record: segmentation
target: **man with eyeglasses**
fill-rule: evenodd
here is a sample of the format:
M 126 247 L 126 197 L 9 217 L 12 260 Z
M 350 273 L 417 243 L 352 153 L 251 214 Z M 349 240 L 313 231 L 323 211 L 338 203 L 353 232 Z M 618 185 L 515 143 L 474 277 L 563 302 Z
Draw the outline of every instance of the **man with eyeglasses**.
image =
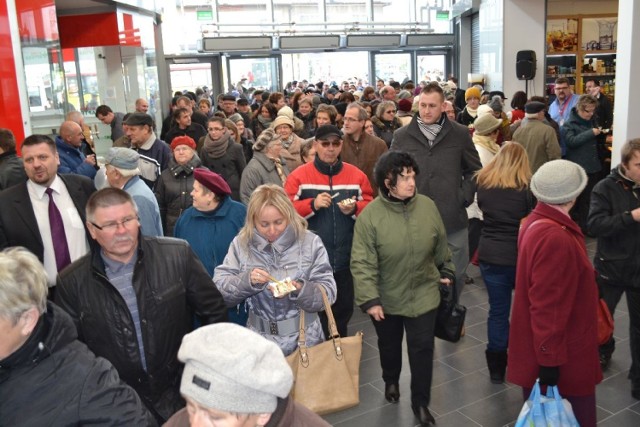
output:
M 341 153 L 341 157 L 342 161 L 352 164 L 365 173 L 372 187 L 374 198 L 377 194 L 378 190 L 375 181 L 373 171 L 376 163 L 380 156 L 388 150 L 386 143 L 381 139 L 376 136 L 367 134 L 364 130 L 365 125 L 368 115 L 365 109 L 357 103 L 351 103 L 347 107 L 343 120 L 344 124 L 343 128 L 344 132 L 343 145 Z
M 428 196 L 435 202 L 446 228 L 448 243 L 456 270 L 455 290 L 458 299 L 463 289 L 465 272 L 469 261 L 468 230 L 468 219 L 466 208 L 473 202 L 476 189 L 474 176 L 476 171 L 482 167 L 478 153 L 473 143 L 467 127 L 450 120 L 445 112 L 445 99 L 443 90 L 437 82 L 431 82 L 424 87 L 419 96 L 418 107 L 419 111 L 409 125 L 402 127 L 396 131 L 390 149 L 408 152 L 414 156 L 421 172 L 416 182 L 418 193 Z
M 297 212 L 307 220 L 310 229 L 320 236 L 328 254 L 337 288 L 337 296 L 332 308 L 340 336 L 347 336 L 347 325 L 353 313 L 354 301 L 353 280 L 350 269 L 350 258 L 356 217 L 373 198 L 371 186 L 367 177 L 359 168 L 342 161 L 343 133 L 334 125 L 324 125 L 317 129 L 313 147 L 316 152 L 315 160 L 298 167 L 287 177 L 284 187 Z M 328 337 L 327 319 L 323 311 L 320 315 L 324 332 Z
M 90 252 L 59 275 L 56 303 L 71 316 L 78 330 L 78 336 L 96 355 L 110 361 L 126 383 L 136 390 L 141 399 L 160 424 L 185 405 L 179 391 L 180 379 L 180 365 L 176 356 L 183 337 L 193 329 L 193 315 L 197 314 L 204 325 L 227 321 L 227 310 L 222 297 L 202 264 L 186 242 L 182 240 L 162 237 L 145 237 L 140 234 L 139 212 L 131 196 L 120 188 L 105 188 L 95 193 L 86 204 L 87 227 L 96 244 Z
M 566 141 L 562 130 L 563 126 L 570 116 L 571 111 L 578 101 L 578 96 L 574 96 L 571 87 L 570 81 L 564 77 L 560 77 L 555 80 L 554 90 L 556 98 L 549 106 L 549 113 L 552 119 L 557 122 L 561 129 L 561 136 L 560 141 L 562 156 L 564 157 L 566 153 Z
M 569 119 L 564 123 L 563 132 L 567 146 L 566 159 L 579 165 L 587 172 L 588 180 L 587 185 L 578 197 L 574 206 L 570 213 L 572 217 L 580 226 L 584 234 L 587 235 L 587 220 L 590 203 L 591 192 L 601 176 L 602 165 L 598 156 L 598 138 L 603 130 L 597 124 L 594 116 L 598 105 L 597 99 L 591 95 L 585 94 L 578 97 L 577 105 L 572 109 Z
M 82 175 L 72 174 L 58 175 L 58 169 L 60 162 L 55 142 L 47 135 L 31 135 L 25 139 L 22 145 L 22 156 L 24 169 L 29 179 L 0 192 L 0 249 L 15 246 L 21 246 L 26 248 L 38 257 L 45 267 L 50 288 L 49 295 L 53 299 L 57 273 L 90 250 L 85 226 L 84 207 L 91 194 L 95 191 L 93 181 Z
M 152 190 L 144 183 L 139 176 L 140 172 L 139 166 L 139 154 L 131 149 L 120 147 L 112 147 L 105 157 L 105 175 L 110 187 L 122 189 L 131 195 L 138 209 L 138 213 L 142 236 L 163 236 L 162 222 L 158 202 Z

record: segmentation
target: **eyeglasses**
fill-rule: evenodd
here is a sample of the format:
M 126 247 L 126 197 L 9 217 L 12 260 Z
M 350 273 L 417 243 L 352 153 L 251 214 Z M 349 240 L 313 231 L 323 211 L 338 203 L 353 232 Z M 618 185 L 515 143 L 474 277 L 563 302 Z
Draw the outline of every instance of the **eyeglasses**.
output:
M 139 218 L 137 215 L 132 217 L 127 217 L 119 221 L 110 222 L 100 226 L 93 222 L 89 222 L 100 231 L 112 232 L 116 231 L 121 224 L 125 229 L 127 229 L 134 224 L 133 221 L 137 221 Z
M 570 88 L 568 86 L 560 87 L 556 86 L 555 89 L 556 91 L 560 91 L 567 90 Z
M 208 131 L 214 131 L 218 132 L 223 131 L 224 128 L 214 128 L 210 127 L 209 126 Z
M 389 110 L 384 113 L 390 114 L 388 113 L 395 114 L 397 110 Z
M 326 141 L 322 140 L 324 141 L 319 141 L 320 145 L 325 148 L 327 148 L 331 145 L 333 145 L 333 147 L 339 147 L 343 141 L 339 140 L 330 141 Z

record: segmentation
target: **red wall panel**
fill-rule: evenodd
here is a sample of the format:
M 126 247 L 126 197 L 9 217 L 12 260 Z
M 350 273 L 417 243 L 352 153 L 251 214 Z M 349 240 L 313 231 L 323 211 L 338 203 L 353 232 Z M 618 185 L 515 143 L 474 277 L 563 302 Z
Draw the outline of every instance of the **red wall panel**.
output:
M 12 42 L 9 27 L 7 0 L 0 0 L 0 127 L 11 129 L 15 135 L 18 142 L 21 143 L 25 136 L 18 89 L 15 67 L 15 59 L 13 53 L 12 47 L 14 43 L 19 43 L 18 39 Z
M 72 48 L 101 46 L 120 45 L 117 17 L 116 13 L 100 13 L 102 14 L 58 16 L 58 23 L 60 38 L 60 44 L 63 49 Z

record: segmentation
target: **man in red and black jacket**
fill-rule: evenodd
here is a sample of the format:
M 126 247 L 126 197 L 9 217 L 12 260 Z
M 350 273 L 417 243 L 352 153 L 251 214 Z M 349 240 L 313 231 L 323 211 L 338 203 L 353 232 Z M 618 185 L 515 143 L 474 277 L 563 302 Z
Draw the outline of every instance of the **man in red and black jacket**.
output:
M 349 265 L 354 228 L 356 217 L 373 198 L 371 185 L 366 175 L 356 167 L 341 160 L 340 155 L 343 143 L 341 130 L 332 125 L 318 127 L 313 145 L 316 152 L 315 160 L 297 168 L 288 176 L 284 187 L 299 214 L 308 221 L 310 229 L 320 236 L 326 248 L 332 268 L 337 287 L 337 298 L 332 307 L 338 331 L 341 336 L 347 336 L 347 325 L 353 313 L 354 296 L 353 281 Z M 325 334 L 328 335 L 326 316 L 321 312 L 321 318 Z

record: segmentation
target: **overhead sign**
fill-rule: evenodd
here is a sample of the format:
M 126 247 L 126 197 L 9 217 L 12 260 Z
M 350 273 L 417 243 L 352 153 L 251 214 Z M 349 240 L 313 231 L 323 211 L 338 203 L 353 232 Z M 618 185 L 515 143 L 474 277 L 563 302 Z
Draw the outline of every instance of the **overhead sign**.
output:
M 197 12 L 196 10 L 197 16 L 197 20 L 200 21 L 212 21 L 213 19 L 213 11 L 209 10 L 198 10 Z

